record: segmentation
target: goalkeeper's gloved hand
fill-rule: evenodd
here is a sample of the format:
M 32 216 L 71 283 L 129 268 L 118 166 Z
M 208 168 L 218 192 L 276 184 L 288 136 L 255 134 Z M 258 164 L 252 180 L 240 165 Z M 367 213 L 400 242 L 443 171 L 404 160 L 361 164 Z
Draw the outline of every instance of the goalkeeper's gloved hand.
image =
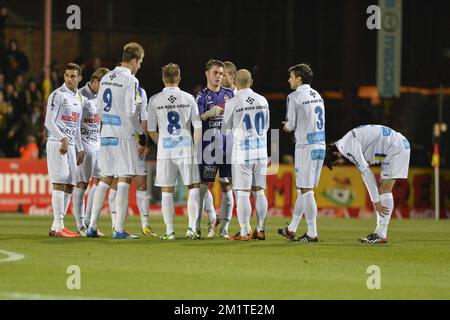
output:
M 221 115 L 223 112 L 223 108 L 222 108 L 219 106 L 215 106 L 208 111 L 202 114 L 202 118 L 205 120 L 211 117 L 215 117 Z

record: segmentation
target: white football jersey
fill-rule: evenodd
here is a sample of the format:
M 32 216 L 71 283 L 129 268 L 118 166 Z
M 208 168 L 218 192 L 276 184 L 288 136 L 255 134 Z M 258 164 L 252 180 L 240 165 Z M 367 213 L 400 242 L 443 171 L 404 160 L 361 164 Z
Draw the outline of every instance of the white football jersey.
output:
M 303 145 L 314 144 L 325 144 L 325 111 L 324 102 L 319 93 L 310 87 L 310 85 L 305 84 L 298 87 L 296 91 L 292 92 L 287 99 L 287 117 L 285 126 L 288 130 L 293 131 L 295 130 L 296 147 Z
M 117 67 L 108 73 L 100 80 L 100 89 L 97 98 L 97 110 L 102 119 L 102 126 L 101 138 L 109 138 L 132 139 L 137 131 L 136 123 L 133 120 L 136 112 L 137 104 L 139 97 L 138 89 L 139 85 L 139 81 L 131 74 L 130 69 L 123 67 Z M 112 141 L 114 139 L 108 139 Z
M 97 152 L 100 148 L 100 135 L 101 119 L 97 112 L 97 96 L 90 88 L 87 83 L 86 86 L 80 89 L 80 92 L 86 99 L 85 103 L 83 107 L 81 123 L 81 136 L 83 144 L 84 149 L 93 152 Z
M 238 91 L 236 96 L 226 102 L 225 107 L 223 120 L 221 129 L 224 134 L 228 134 L 230 129 L 232 130 L 233 144 L 232 161 L 235 163 L 241 163 L 244 161 L 263 159 L 267 159 L 267 134 L 270 124 L 269 106 L 266 98 L 256 93 L 251 89 L 243 89 Z
M 191 124 L 195 129 L 202 128 L 202 123 L 199 114 L 197 105 L 193 96 L 176 87 L 167 87 L 161 92 L 151 97 L 149 102 L 148 111 L 148 131 L 159 131 L 159 135 L 157 153 L 157 159 L 168 159 L 187 158 L 193 156 L 193 144 L 191 130 Z
M 64 83 L 63 85 L 51 93 L 48 99 L 46 116 L 45 119 L 45 126 L 48 131 L 48 141 L 61 141 L 65 136 L 68 140 L 69 145 L 76 145 L 78 151 L 83 150 L 81 140 L 81 136 L 80 127 L 82 110 L 85 100 L 78 91 L 75 93 L 68 89 Z
M 140 102 L 138 105 L 139 115 L 140 121 L 147 121 L 148 119 L 148 100 L 146 92 L 143 88 L 139 87 L 138 89 L 140 98 Z
M 407 139 L 401 134 L 387 127 L 379 125 L 365 125 L 356 128 L 347 133 L 344 137 L 336 142 L 336 145 L 342 155 L 355 165 L 362 173 L 371 165 L 380 163 L 392 154 L 398 153 L 399 148 L 404 148 L 409 149 L 409 144 Z

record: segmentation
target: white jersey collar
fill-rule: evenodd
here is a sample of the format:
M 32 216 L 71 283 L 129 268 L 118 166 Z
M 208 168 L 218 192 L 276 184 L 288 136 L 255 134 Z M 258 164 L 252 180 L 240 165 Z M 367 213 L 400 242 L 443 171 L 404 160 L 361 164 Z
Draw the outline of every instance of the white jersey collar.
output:
M 180 91 L 180 88 L 178 87 L 165 87 L 163 90 L 163 92 L 172 91 Z
M 242 93 L 252 92 L 254 91 L 250 88 L 243 88 L 245 89 L 241 89 L 237 91 L 237 94 Z
M 72 94 L 74 96 L 76 96 L 78 93 L 78 88 L 77 91 L 75 93 L 67 87 L 65 83 L 60 87 L 63 92 L 66 92 Z
M 125 67 L 118 66 L 113 69 L 119 72 L 124 72 L 130 75 L 132 75 L 131 72 L 131 70 L 130 69 Z
M 304 84 L 300 86 L 295 90 L 297 91 L 301 91 L 306 89 L 310 89 L 311 88 L 309 84 Z

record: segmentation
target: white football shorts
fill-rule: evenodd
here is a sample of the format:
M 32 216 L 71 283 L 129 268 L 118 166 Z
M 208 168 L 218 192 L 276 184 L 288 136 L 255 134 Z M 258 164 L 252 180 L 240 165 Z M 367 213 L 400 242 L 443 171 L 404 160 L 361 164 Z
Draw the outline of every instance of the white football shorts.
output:
M 389 179 L 407 179 L 408 175 L 410 158 L 410 146 L 408 140 L 405 138 L 401 143 L 397 143 L 394 148 L 390 149 L 396 150 L 389 153 L 385 159 L 381 163 L 381 178 L 386 180 Z
M 238 190 L 249 190 L 253 187 L 260 187 L 264 189 L 266 188 L 267 166 L 267 158 L 262 160 L 252 160 L 245 164 L 239 163 L 232 163 L 231 167 L 232 173 L 233 189 Z
M 200 183 L 200 175 L 198 165 L 194 163 L 194 158 L 180 158 L 178 159 L 158 159 L 156 162 L 156 173 L 155 186 L 162 187 L 172 187 L 178 185 L 178 176 L 181 175 L 184 185 L 188 186 L 193 184 Z
M 325 145 L 313 144 L 309 145 L 303 145 L 296 148 L 295 153 L 295 164 L 296 186 L 298 188 L 314 188 L 318 186 L 319 180 L 325 157 Z
M 98 165 L 98 157 L 99 151 L 89 151 L 85 150 L 85 156 L 83 162 L 77 168 L 76 182 L 81 182 L 88 183 L 91 178 L 100 178 L 100 169 Z
M 76 158 L 76 151 L 75 146 L 69 145 L 68 152 L 63 155 L 60 153 L 59 148 L 62 142 L 49 140 L 46 144 L 48 172 L 51 182 L 57 184 L 63 184 L 76 185 L 76 175 L 77 171 Z
M 115 176 L 120 177 L 127 177 L 136 176 L 139 171 L 139 162 L 136 143 L 134 139 L 123 139 L 111 137 L 106 138 L 101 138 L 101 146 L 98 160 L 98 164 L 100 168 L 100 173 L 102 177 L 111 177 Z

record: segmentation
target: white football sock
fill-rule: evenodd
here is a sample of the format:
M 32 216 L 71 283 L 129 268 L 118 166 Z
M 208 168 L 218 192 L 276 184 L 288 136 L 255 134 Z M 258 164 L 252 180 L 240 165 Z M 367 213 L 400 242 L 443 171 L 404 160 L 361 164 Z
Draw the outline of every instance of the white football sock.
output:
M 64 192 L 64 217 L 67 214 L 70 203 L 70 199 L 72 194 L 70 193 L 68 193 Z
M 196 224 L 196 231 L 201 231 L 201 221 L 204 208 L 204 204 L 203 206 L 205 200 L 206 194 L 208 191 L 208 186 L 203 184 L 200 184 L 199 195 L 200 195 L 198 212 Z
M 304 213 L 303 206 L 303 202 L 302 195 L 300 190 L 297 190 L 297 196 L 294 209 L 293 215 L 290 223 L 288 227 L 288 230 L 292 232 L 296 232 L 298 228 L 299 223 L 300 223 Z
M 125 230 L 124 226 L 128 210 L 129 192 L 130 184 L 123 182 L 118 182 L 117 192 L 116 197 L 116 207 L 117 213 L 115 227 L 115 231 L 122 234 Z
M 117 191 L 113 189 L 110 189 L 109 193 L 108 200 L 111 216 L 112 228 L 115 228 L 116 214 L 116 207 L 115 203 L 116 195 Z
M 317 216 L 317 204 L 314 195 L 314 191 L 309 191 L 302 195 L 302 196 L 304 207 L 305 216 L 308 228 L 307 235 L 312 238 L 318 237 L 317 232 L 317 228 L 316 224 Z
M 163 217 L 164 222 L 166 226 L 166 232 L 167 234 L 171 234 L 174 230 L 174 206 L 173 193 L 162 192 L 162 197 L 161 201 Z
M 109 185 L 101 181 L 98 185 L 95 192 L 94 196 L 93 203 L 91 218 L 89 223 L 89 227 L 94 229 L 95 231 L 97 228 L 97 221 L 104 203 L 105 202 L 106 194 L 109 188 Z
M 227 192 L 222 192 L 221 209 L 221 217 L 223 225 L 223 232 L 227 234 L 228 234 L 228 230 L 230 222 L 232 217 L 234 206 L 234 201 L 233 194 L 232 190 Z
M 253 192 L 253 196 L 255 200 L 255 209 L 258 222 L 258 225 L 257 230 L 260 231 L 264 231 L 265 227 L 265 223 L 267 215 L 268 208 L 268 204 L 267 199 L 265 195 L 265 192 L 266 191 L 263 190 L 259 191 Z
M 88 223 L 90 222 L 91 213 L 92 211 L 93 201 L 95 193 L 95 191 L 97 187 L 98 186 L 94 183 L 90 189 L 88 193 L 86 207 L 85 211 L 83 211 L 83 213 L 84 221 Z
M 83 214 L 84 210 L 84 197 L 85 191 L 84 189 L 75 187 L 73 193 L 73 197 L 72 202 L 73 200 L 73 212 L 76 222 L 78 230 L 84 226 Z
M 237 191 L 237 212 L 240 228 L 240 230 L 241 236 L 245 236 L 249 234 L 251 231 L 249 227 L 250 223 L 251 213 L 251 211 L 250 192 L 242 191 Z
M 375 233 L 380 236 L 380 237 L 385 239 L 387 236 L 387 231 L 390 220 L 394 207 L 394 203 L 393 194 L 391 193 L 385 193 L 380 195 L 380 202 L 382 206 L 389 208 L 389 214 L 383 217 L 377 213 L 379 217 L 377 220 L 377 226 L 375 230 Z
M 60 231 L 64 229 L 64 225 L 63 221 L 64 217 L 64 191 L 54 190 L 52 192 L 52 197 L 51 199 L 54 218 L 51 230 L 59 232 Z
M 141 220 L 141 227 L 144 228 L 149 225 L 148 219 L 149 221 L 149 214 L 150 196 L 148 192 L 144 191 L 136 190 L 136 195 L 137 205 L 138 207 Z
M 196 227 L 197 217 L 199 209 L 198 208 L 199 206 L 200 192 L 199 188 L 191 188 L 189 192 L 189 196 L 188 201 L 187 208 L 189 219 L 189 228 L 190 228 L 194 231 L 196 231 Z
M 204 202 L 204 209 L 208 215 L 209 223 L 211 224 L 215 224 L 216 222 L 216 213 L 213 202 L 213 198 L 211 193 L 209 189 L 208 189 L 205 195 Z

